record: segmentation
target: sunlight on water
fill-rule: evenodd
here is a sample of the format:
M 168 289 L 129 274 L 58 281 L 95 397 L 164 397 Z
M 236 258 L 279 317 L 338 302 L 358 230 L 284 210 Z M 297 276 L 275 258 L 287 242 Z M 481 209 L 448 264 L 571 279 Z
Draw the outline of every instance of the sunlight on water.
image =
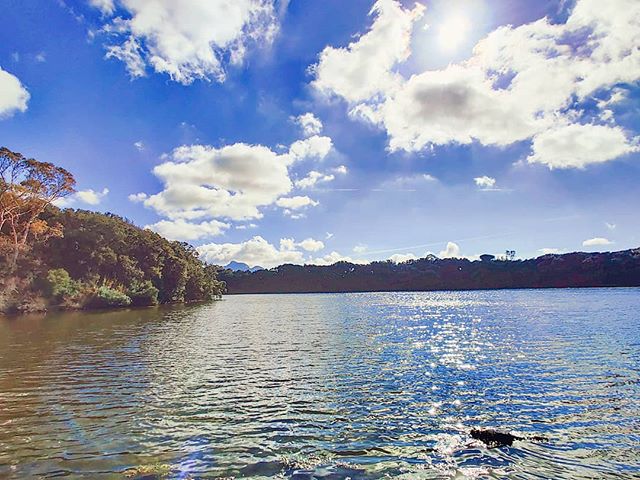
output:
M 207 306 L 100 313 L 80 313 L 0 320 L 0 477 L 112 476 L 188 478 L 214 477 L 345 478 L 600 478 L 635 475 L 640 470 L 640 387 L 640 289 L 593 289 L 573 290 L 236 296 Z M 489 449 L 468 435 L 474 427 L 493 427 L 525 437 L 542 436 L 547 441 L 519 440 L 511 446 Z

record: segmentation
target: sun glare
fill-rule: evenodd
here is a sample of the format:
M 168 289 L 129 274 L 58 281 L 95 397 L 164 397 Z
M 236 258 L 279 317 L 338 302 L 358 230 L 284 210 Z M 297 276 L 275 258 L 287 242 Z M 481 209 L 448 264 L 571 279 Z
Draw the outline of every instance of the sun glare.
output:
M 438 32 L 438 41 L 441 49 L 448 51 L 455 51 L 464 41 L 471 27 L 471 23 L 468 18 L 462 15 L 458 15 L 447 18 L 440 26 Z

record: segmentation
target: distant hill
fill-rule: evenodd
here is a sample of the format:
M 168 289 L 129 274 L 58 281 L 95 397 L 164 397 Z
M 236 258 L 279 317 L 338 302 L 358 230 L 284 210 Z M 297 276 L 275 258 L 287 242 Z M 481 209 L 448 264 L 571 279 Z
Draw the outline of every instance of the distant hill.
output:
M 219 279 L 225 281 L 229 294 L 254 293 L 309 293 L 332 292 L 463 290 L 476 289 L 640 286 L 640 248 L 625 251 L 601 253 L 586 253 L 582 252 L 545 255 L 534 259 L 509 261 L 483 256 L 483 260 L 471 261 L 464 259 L 438 259 L 432 256 L 397 264 L 390 261 L 375 262 L 365 265 L 340 262 L 330 266 L 294 265 L 287 264 L 276 268 L 254 272 L 240 272 L 227 269 L 219 272 Z
M 263 269 L 264 268 L 259 266 L 251 267 L 245 263 L 233 261 L 229 262 L 224 268 L 232 271 L 249 272 L 255 272 Z

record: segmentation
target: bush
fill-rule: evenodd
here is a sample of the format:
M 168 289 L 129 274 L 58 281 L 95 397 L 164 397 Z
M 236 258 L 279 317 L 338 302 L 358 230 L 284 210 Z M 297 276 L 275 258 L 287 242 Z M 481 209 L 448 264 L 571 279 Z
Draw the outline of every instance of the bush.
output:
M 81 286 L 79 282 L 73 280 L 65 269 L 59 268 L 48 271 L 45 283 L 45 294 L 49 297 L 58 300 L 75 297 L 79 294 Z
M 127 293 L 131 300 L 131 303 L 136 306 L 147 306 L 156 305 L 158 302 L 158 297 L 159 291 L 149 280 L 138 283 L 131 287 Z
M 90 298 L 87 305 L 92 308 L 101 308 L 122 307 L 130 305 L 132 301 L 130 297 L 123 293 L 105 286 L 103 286 L 98 288 L 94 294 Z

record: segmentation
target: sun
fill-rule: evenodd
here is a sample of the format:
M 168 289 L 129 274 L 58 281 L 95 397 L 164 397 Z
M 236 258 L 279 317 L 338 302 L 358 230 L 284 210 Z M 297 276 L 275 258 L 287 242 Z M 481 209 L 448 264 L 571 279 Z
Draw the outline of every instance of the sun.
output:
M 471 23 L 466 16 L 460 14 L 449 17 L 443 21 L 438 30 L 438 42 L 442 50 L 450 52 L 454 51 L 464 42 L 471 27 Z

